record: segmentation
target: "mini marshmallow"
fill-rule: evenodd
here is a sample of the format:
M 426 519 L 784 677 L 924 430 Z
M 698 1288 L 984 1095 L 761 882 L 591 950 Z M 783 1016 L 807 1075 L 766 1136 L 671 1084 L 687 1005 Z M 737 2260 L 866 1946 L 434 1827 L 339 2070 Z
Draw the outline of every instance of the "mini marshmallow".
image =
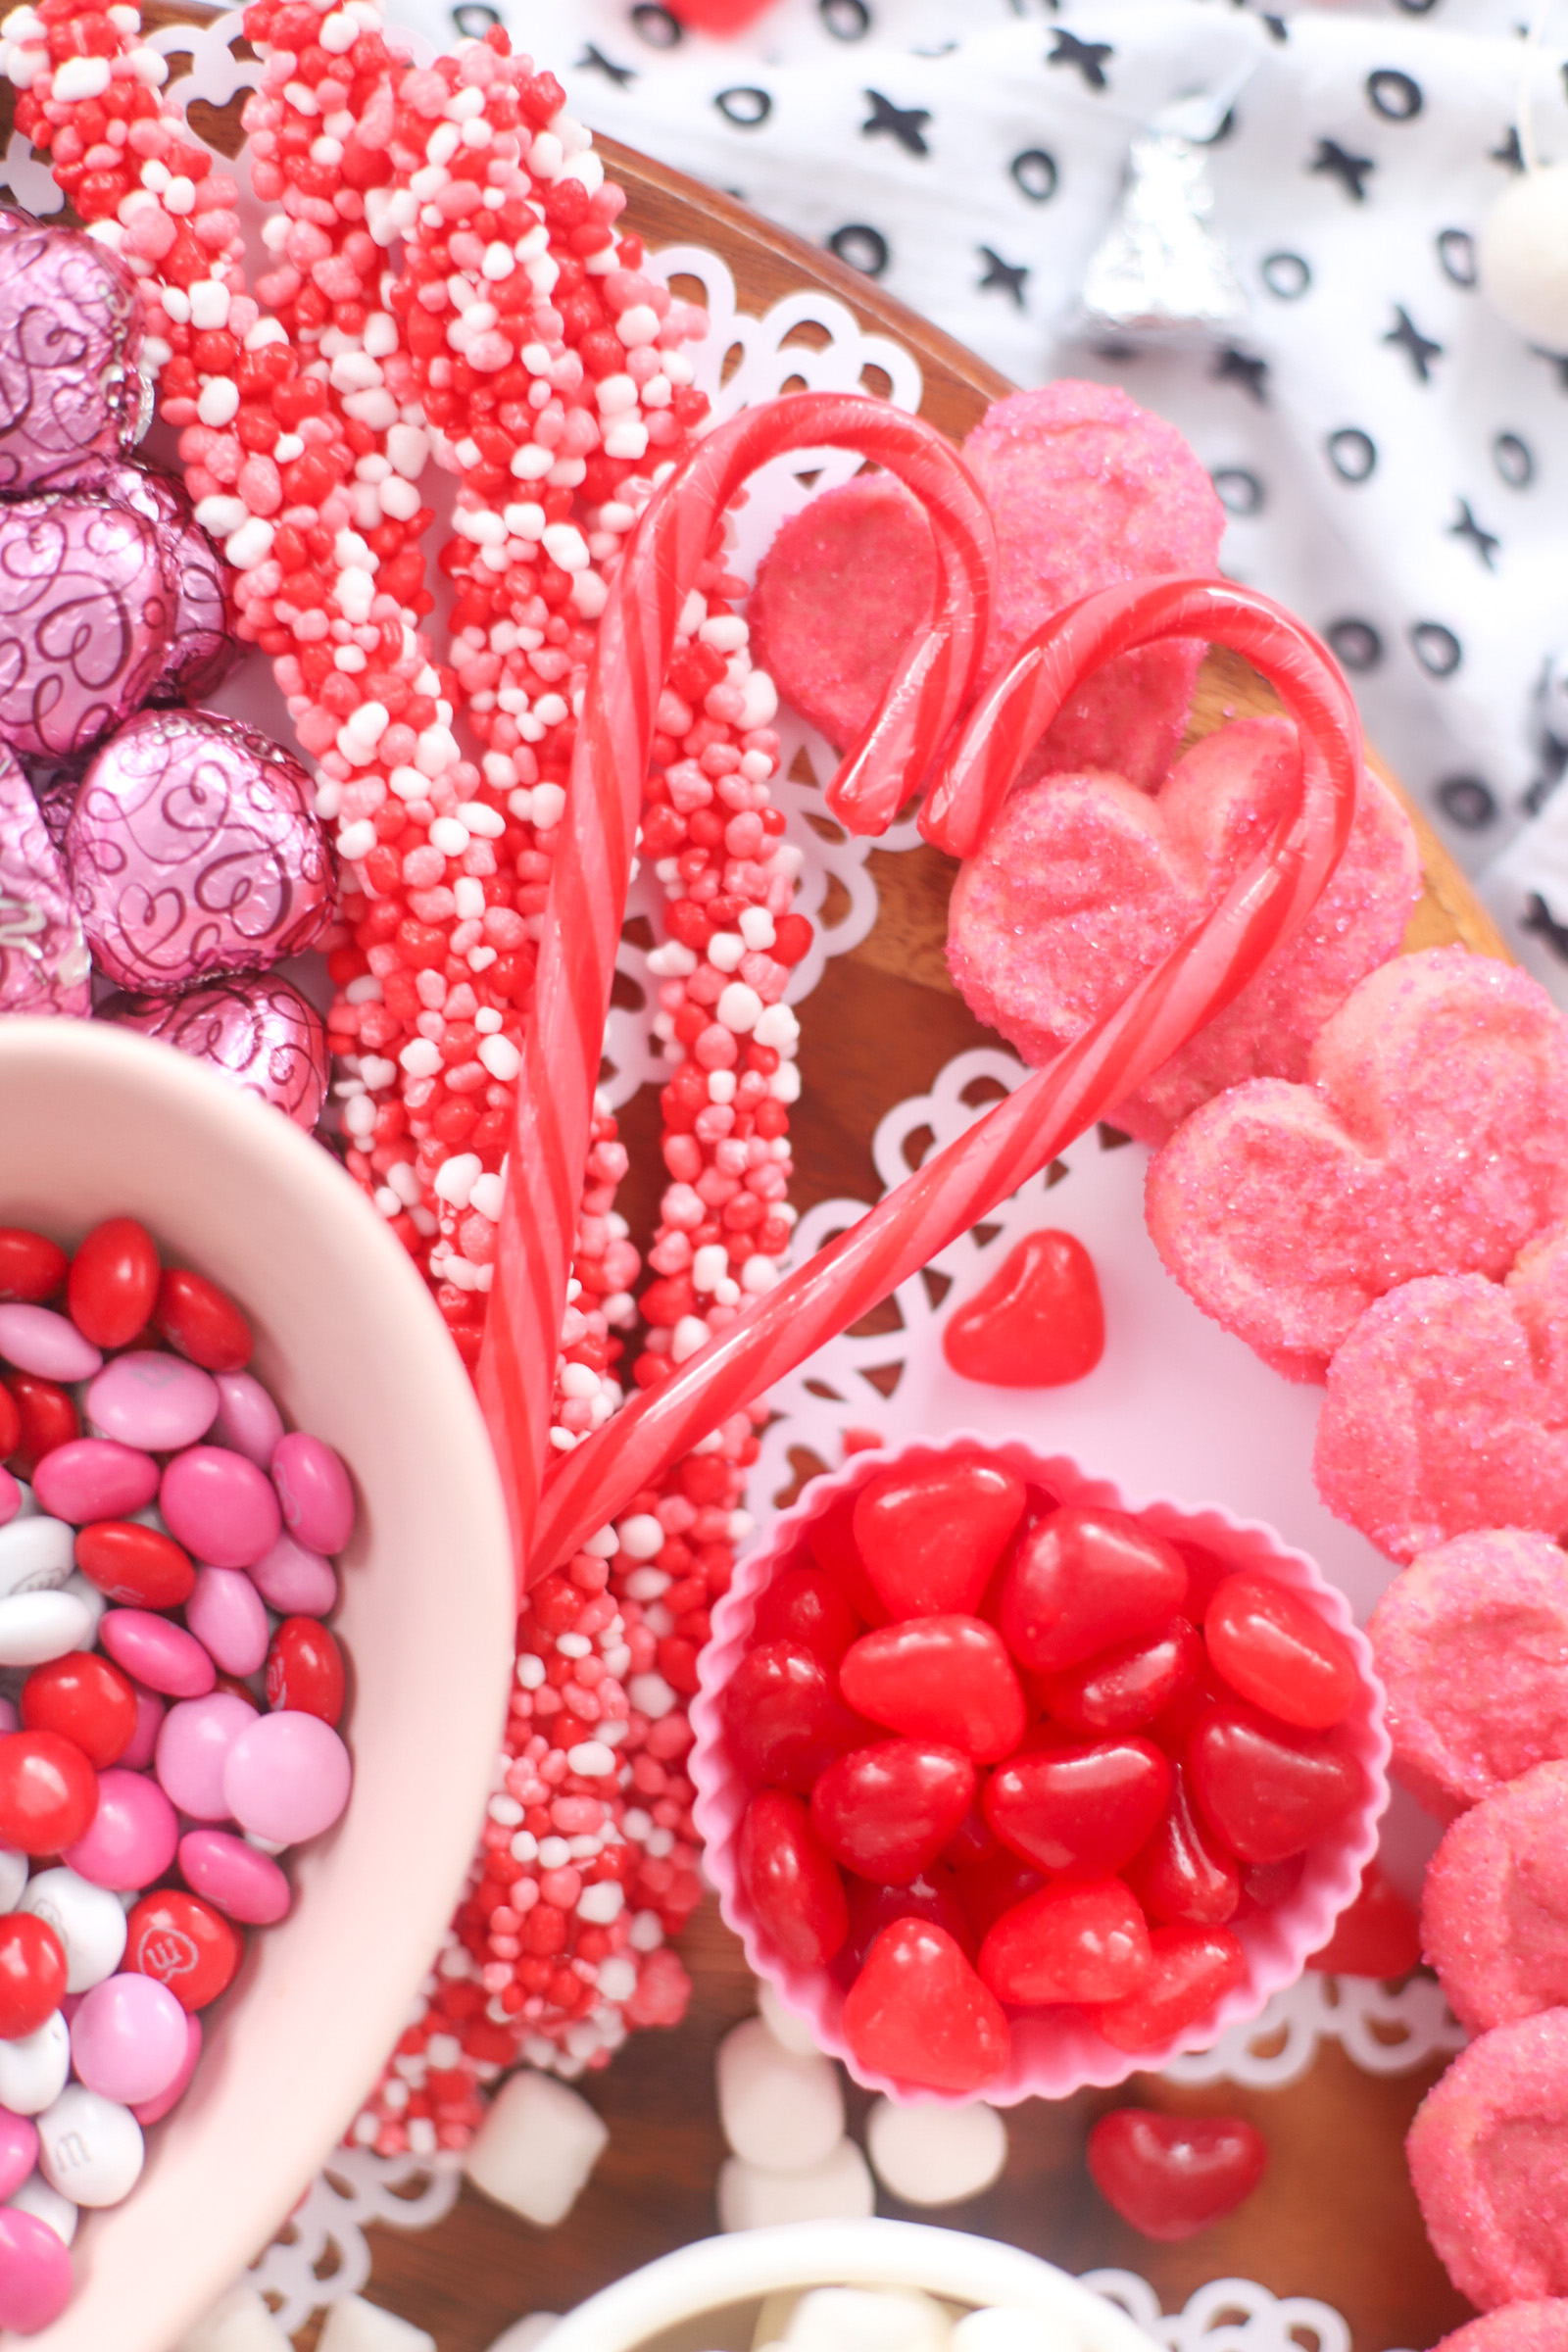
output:
M 355 2294 L 332 2304 L 318 2342 L 318 2352 L 436 2352 L 434 2337 L 396 2315 Z
M 742 2160 L 773 2172 L 804 2173 L 825 2161 L 844 2132 L 844 2103 L 838 2073 L 830 2061 L 818 2054 L 800 2056 L 781 2046 L 760 2017 L 737 2026 L 720 2045 L 717 2062 L 719 2119 L 732 2152 Z
M 246 2280 L 236 2284 L 181 2340 L 176 2352 L 288 2352 L 290 2340 L 258 2290 Z
M 805 2293 L 797 2305 L 782 2340 L 789 2352 L 948 2352 L 952 2329 L 944 2311 L 929 2297 L 917 2291 L 824 2286 Z
M 1009 2308 L 997 2307 L 968 2313 L 956 2324 L 951 2340 L 951 2352 L 1079 2352 L 1079 2338 L 1065 2328 L 1060 2328 L 1035 2314 Z
M 817 2045 L 808 2023 L 793 2014 L 783 2003 L 776 1989 L 769 1982 L 763 1981 L 759 1987 L 759 2012 L 775 2041 L 785 2050 L 796 2057 L 809 2057 L 817 2054 Z
M 609 2141 L 609 2131 L 593 2108 L 580 2095 L 556 2079 L 532 2070 L 514 2074 L 496 2097 L 464 2162 L 467 2177 L 481 2192 L 541 2228 L 554 2228 L 566 2218 Z
M 800 2222 L 869 2218 L 874 2210 L 874 2189 L 870 2172 L 858 2148 L 846 2137 L 820 2163 L 808 2170 L 791 2173 L 771 2172 L 733 2156 L 721 2166 L 717 2183 L 717 2206 L 720 2229 L 726 2232 Z
M 871 2164 L 883 2187 L 906 2204 L 925 2207 L 950 2205 L 977 2196 L 994 2183 L 1005 2167 L 1008 2149 L 1006 2130 L 1000 2114 L 980 2100 L 963 2105 L 897 2105 L 884 2097 L 875 2103 L 867 2120 L 866 2142 Z
M 559 2315 L 540 2312 L 526 2316 L 514 2323 L 489 2347 L 489 2352 L 538 2352 L 558 2323 Z

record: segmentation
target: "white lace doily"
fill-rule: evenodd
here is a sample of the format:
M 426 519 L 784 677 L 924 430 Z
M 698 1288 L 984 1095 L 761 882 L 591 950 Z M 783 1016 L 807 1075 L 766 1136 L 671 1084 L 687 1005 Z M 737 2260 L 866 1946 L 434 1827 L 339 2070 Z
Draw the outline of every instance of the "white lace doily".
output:
M 1083 2281 L 1120 2306 L 1139 2327 L 1173 2352 L 1350 2352 L 1350 2331 L 1342 2316 L 1326 2304 L 1305 2296 L 1276 2297 L 1263 2285 L 1240 2278 L 1216 2279 L 1196 2290 L 1180 2313 L 1163 2314 L 1155 2291 L 1137 2275 L 1119 2270 L 1100 2270 L 1083 2275 Z

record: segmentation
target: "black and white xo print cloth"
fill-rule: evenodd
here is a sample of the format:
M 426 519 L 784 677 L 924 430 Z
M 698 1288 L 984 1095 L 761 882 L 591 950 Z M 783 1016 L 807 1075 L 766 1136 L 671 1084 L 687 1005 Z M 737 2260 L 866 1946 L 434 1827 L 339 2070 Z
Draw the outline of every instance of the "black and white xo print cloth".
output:
M 1356 688 L 1368 730 L 1482 887 L 1521 958 L 1568 1004 L 1568 354 L 1536 349 L 1492 312 L 1476 284 L 1475 236 L 1490 205 L 1521 166 L 1516 121 L 1532 0 L 1372 0 L 1342 6 L 1220 0 L 777 0 L 735 39 L 686 32 L 660 0 L 400 0 L 405 20 L 438 43 L 502 19 L 518 44 L 559 74 L 583 120 L 748 202 L 868 274 L 1024 385 L 1071 372 L 1114 380 L 1187 432 L 1229 513 L 1225 568 L 1286 601 L 1330 642 Z M 1173 354 L 1087 340 L 1073 318 L 1087 262 L 1117 212 L 1131 139 L 1177 96 L 1236 87 L 1235 103 L 1209 151 L 1215 230 L 1249 295 L 1250 318 L 1234 339 Z M 1542 157 L 1568 158 L 1568 0 L 1559 0 L 1529 72 Z

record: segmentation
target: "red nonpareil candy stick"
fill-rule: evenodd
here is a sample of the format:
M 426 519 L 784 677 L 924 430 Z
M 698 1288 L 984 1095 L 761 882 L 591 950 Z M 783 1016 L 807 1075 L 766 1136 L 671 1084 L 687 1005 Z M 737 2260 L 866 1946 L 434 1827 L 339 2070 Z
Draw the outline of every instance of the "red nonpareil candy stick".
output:
M 1175 2242 L 1197 2233 L 1240 2205 L 1258 2184 L 1268 2165 L 1267 2144 L 1261 2132 L 1246 2119 L 1164 2115 L 1121 2108 L 1100 2118 L 1091 2131 L 1086 2151 L 1089 2171 L 1102 2196 L 1137 2231 L 1157 2241 Z
M 892 1616 L 899 1618 L 974 1614 L 998 1561 L 1023 1516 L 1028 1496 L 1021 1479 L 1001 1465 L 970 1456 L 882 1473 L 859 1492 L 852 1521 L 854 1541 L 874 1590 Z
M 950 1313 L 943 1332 L 943 1352 L 950 1366 L 962 1377 L 989 1385 L 1022 1389 L 1067 1385 L 1087 1376 L 1101 1360 L 1105 1339 L 1103 1306 L 1093 1259 L 1080 1242 L 1068 1233 L 1047 1229 L 1020 1240 L 989 1281 L 973 1297 Z

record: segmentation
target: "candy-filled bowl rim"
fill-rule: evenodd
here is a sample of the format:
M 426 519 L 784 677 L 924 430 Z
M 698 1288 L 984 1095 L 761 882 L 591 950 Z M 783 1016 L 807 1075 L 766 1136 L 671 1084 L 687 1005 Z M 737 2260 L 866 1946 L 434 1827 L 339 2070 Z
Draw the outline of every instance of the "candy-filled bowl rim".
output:
M 217 2010 L 193 2086 L 170 2120 L 149 2132 L 147 2170 L 124 2205 L 85 2219 L 74 2252 L 76 2291 L 64 2316 L 30 2342 L 41 2352 L 165 2352 L 262 2248 L 338 2139 L 393 2044 L 459 1897 L 484 1812 L 510 1678 L 514 1600 L 506 1514 L 483 1423 L 463 1365 L 410 1258 L 343 1169 L 287 1119 L 172 1049 L 105 1023 L 19 1017 L 0 1024 L 0 1224 L 33 1224 L 69 1244 L 110 1213 L 141 1216 L 170 1261 L 190 1265 L 232 1292 L 254 1324 L 257 1373 L 275 1392 L 287 1421 L 334 1444 L 350 1467 L 360 1501 L 335 1622 L 348 1653 L 353 1696 L 345 1727 L 357 1773 L 349 1809 L 334 1830 L 289 1864 L 298 1893 L 287 1921 L 253 1937 L 239 1980 Z
M 1267 1523 L 1237 1518 L 1219 1506 L 1130 1491 L 1020 1437 L 998 1440 L 961 1430 L 937 1439 L 917 1438 L 854 1454 L 840 1469 L 814 1478 L 738 1565 L 730 1589 L 713 1606 L 711 1640 L 698 1663 L 700 1690 L 689 1710 L 695 1738 L 688 1768 L 697 1791 L 694 1815 L 725 1923 L 741 1937 L 750 1966 L 860 2084 L 902 2102 L 967 2103 L 967 2098 L 895 2081 L 857 2064 L 842 2034 L 843 1991 L 827 1971 L 799 1968 L 785 1958 L 755 1917 L 739 1882 L 738 1837 L 751 1792 L 728 1758 L 720 1697 L 751 1638 L 757 1601 L 773 1573 L 798 1554 L 801 1533 L 882 1471 L 978 1453 L 1003 1463 L 1063 1502 L 1133 1512 L 1156 1533 L 1209 1548 L 1238 1567 L 1256 1567 L 1306 1595 L 1351 1648 L 1357 1671 L 1357 1699 L 1336 1736 L 1362 1770 L 1367 1794 L 1331 1835 L 1308 1852 L 1298 1885 L 1288 1900 L 1236 1925 L 1250 1963 L 1248 1979 L 1223 1998 L 1212 2015 L 1153 2052 L 1121 2053 L 1064 2008 L 1013 2019 L 1011 2059 L 1005 2072 L 975 2094 L 1000 2107 L 1033 2096 L 1061 2097 L 1086 2086 L 1109 2086 L 1158 2068 L 1183 2051 L 1206 2048 L 1228 2028 L 1255 2019 L 1273 1994 L 1298 1979 L 1308 1956 L 1328 1939 L 1338 1915 L 1354 1899 L 1389 1798 L 1385 1696 L 1366 1638 L 1355 1625 L 1348 1598 Z

